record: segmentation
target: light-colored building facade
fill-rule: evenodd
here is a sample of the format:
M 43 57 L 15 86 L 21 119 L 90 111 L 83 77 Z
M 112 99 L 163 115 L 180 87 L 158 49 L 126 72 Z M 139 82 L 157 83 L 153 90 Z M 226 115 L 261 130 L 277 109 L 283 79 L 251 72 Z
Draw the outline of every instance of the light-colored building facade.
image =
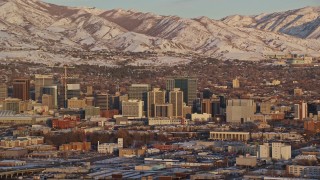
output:
M 184 105 L 183 100 L 184 93 L 178 88 L 174 88 L 173 90 L 169 92 L 169 103 L 172 104 L 173 112 L 173 117 L 177 118 L 182 117 L 183 117 L 183 109 Z
M 232 87 L 235 88 L 240 88 L 240 82 L 238 78 L 238 76 L 235 80 L 234 78 L 232 82 Z
M 239 166 L 254 167 L 258 166 L 257 165 L 257 157 L 255 156 L 240 156 L 236 158 L 236 165 Z
M 155 113 L 154 117 L 164 117 L 171 118 L 173 115 L 173 105 L 171 104 L 155 104 L 154 107 Z
M 250 133 L 248 132 L 215 132 L 211 131 L 210 134 L 210 139 L 215 140 L 231 140 L 242 141 L 246 141 L 250 139 Z
M 181 119 L 173 118 L 148 118 L 148 124 L 149 126 L 162 125 L 178 125 L 182 124 L 182 120 Z
M 291 147 L 290 145 L 286 145 L 282 143 L 273 142 L 272 145 L 272 159 L 281 160 L 287 160 L 291 159 Z
M 75 97 L 74 98 L 68 99 L 68 104 L 67 102 L 68 108 L 73 109 L 79 109 L 84 108 L 88 105 L 86 105 L 86 100 L 84 99 L 79 99 Z
M 1 101 L 7 98 L 8 96 L 8 88 L 6 84 L 0 84 L 0 101 Z
M 148 92 L 147 95 L 147 107 L 148 105 L 147 112 L 147 117 L 155 117 L 156 111 L 155 106 L 158 104 L 165 104 L 165 96 L 166 92 L 165 91 L 161 91 L 160 88 L 154 88 L 153 90 Z
M 140 100 L 130 100 L 122 102 L 122 114 L 125 118 L 126 117 L 140 118 L 144 117 L 143 112 L 144 102 Z
M 259 145 L 258 150 L 258 158 L 261 159 L 269 159 L 271 156 L 271 145 L 270 147 L 269 143 L 264 143 L 263 145 Z
M 287 168 L 287 173 L 296 177 L 301 177 L 316 178 L 320 178 L 320 166 L 309 166 L 291 165 L 287 165 L 286 170 Z
M 194 121 L 198 120 L 199 121 L 207 121 L 213 116 L 210 114 L 206 114 L 208 113 L 200 114 L 195 113 L 191 114 L 191 120 Z
M 250 118 L 251 117 L 255 114 L 256 110 L 256 105 L 254 101 L 249 99 L 235 99 L 231 100 L 228 100 L 227 103 L 226 114 L 227 122 L 232 123 L 240 123 L 249 122 L 251 121 Z

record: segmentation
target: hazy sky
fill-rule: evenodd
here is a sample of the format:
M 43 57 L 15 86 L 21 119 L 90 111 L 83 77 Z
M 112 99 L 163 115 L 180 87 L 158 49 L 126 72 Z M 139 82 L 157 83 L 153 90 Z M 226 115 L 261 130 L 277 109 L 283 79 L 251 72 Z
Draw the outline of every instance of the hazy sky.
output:
M 273 12 L 295 9 L 307 6 L 320 6 L 320 0 L 43 0 L 54 4 L 58 4 L 70 6 L 81 6 L 96 7 L 100 9 L 112 9 L 116 8 L 133 9 L 144 12 L 151 12 L 162 15 L 176 15 L 184 17 L 192 17 L 207 16 L 212 18 L 217 19 L 230 15 L 236 14 L 247 15 L 252 15 L 259 14 L 264 12 L 268 13 Z

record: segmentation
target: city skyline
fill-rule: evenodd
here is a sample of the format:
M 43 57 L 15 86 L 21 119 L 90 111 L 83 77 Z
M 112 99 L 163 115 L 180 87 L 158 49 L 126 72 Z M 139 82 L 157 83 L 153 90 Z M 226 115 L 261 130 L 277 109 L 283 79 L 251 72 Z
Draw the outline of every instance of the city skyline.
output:
M 194 0 L 160 0 L 151 3 L 146 0 L 135 1 L 123 0 L 111 1 L 113 0 L 67 0 L 69 1 L 61 0 L 43 0 L 46 2 L 61 5 L 77 7 L 95 7 L 99 9 L 109 10 L 112 9 L 132 9 L 143 12 L 149 12 L 161 15 L 175 15 L 188 18 L 194 18 L 202 16 L 206 16 L 210 18 L 216 19 L 220 19 L 224 17 L 237 14 L 242 15 L 256 15 L 264 13 L 270 13 L 284 11 L 301 8 L 309 6 L 320 6 L 320 0 L 283 0 L 279 1 L 275 0 L 262 0 L 258 1 L 254 0 L 243 0 L 239 1 L 229 0 L 201 0 L 201 2 Z

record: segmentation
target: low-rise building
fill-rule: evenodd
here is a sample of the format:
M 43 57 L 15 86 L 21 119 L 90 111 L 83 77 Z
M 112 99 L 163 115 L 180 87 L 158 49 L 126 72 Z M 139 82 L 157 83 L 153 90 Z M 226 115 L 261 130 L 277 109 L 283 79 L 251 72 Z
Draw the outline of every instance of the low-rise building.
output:
M 257 165 L 257 158 L 256 156 L 252 156 L 246 155 L 248 156 L 240 156 L 236 158 L 236 165 L 239 166 L 254 167 L 258 166 Z
M 97 149 L 99 153 L 111 154 L 116 150 L 120 148 L 123 148 L 123 138 L 118 138 L 118 143 L 106 143 L 100 144 L 98 141 L 98 147 Z
M 140 149 L 124 148 L 120 148 L 119 151 L 119 157 L 137 157 L 145 155 L 147 148 L 144 147 Z
M 213 116 L 211 114 L 207 114 L 207 113 L 200 114 L 194 113 L 195 114 L 191 114 L 191 120 L 194 121 L 198 120 L 199 121 L 207 121 Z
M 26 161 L 12 160 L 4 160 L 0 161 L 0 168 L 1 166 L 4 167 L 9 167 L 22 166 L 26 165 Z
M 62 144 L 60 147 L 59 145 L 59 150 L 62 151 L 90 151 L 91 149 L 91 142 L 72 142 L 68 144 Z
M 215 140 L 233 140 L 242 141 L 246 141 L 250 139 L 250 133 L 248 132 L 212 132 L 214 131 L 210 132 L 210 139 Z
M 7 159 L 15 159 L 23 157 L 27 155 L 28 154 L 28 150 L 24 148 L 10 148 L 12 149 L 3 150 L 5 151 L 0 151 L 0 158 Z
M 155 118 L 148 118 L 148 125 L 152 126 L 157 125 L 177 125 L 182 124 L 182 119 L 174 118 L 157 117 Z
M 292 165 L 287 165 L 286 169 L 288 174 L 292 175 L 296 177 L 301 177 L 316 178 L 320 178 L 320 166 L 310 166 Z

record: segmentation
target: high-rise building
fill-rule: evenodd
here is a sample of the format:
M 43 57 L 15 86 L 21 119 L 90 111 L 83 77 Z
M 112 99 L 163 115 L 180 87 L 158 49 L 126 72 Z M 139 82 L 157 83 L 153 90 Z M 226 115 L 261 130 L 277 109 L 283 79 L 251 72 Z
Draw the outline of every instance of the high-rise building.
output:
M 129 99 L 143 100 L 145 99 L 146 101 L 147 97 L 147 92 L 151 90 L 151 86 L 148 84 L 133 84 L 129 87 L 128 92 Z
M 58 105 L 58 87 L 55 85 L 51 86 L 45 86 L 41 87 L 40 93 L 41 97 L 45 94 L 53 96 L 52 97 L 52 99 L 54 108 L 56 108 Z
M 81 89 L 80 88 L 80 84 L 67 84 L 67 99 L 76 98 L 74 97 L 79 98 L 80 98 Z
M 233 87 L 234 88 L 239 88 L 240 86 L 240 82 L 238 78 L 238 76 L 235 80 L 234 78 L 232 83 Z
M 180 89 L 178 88 L 174 88 L 173 90 L 169 92 L 169 103 L 172 104 L 173 112 L 173 117 L 177 118 L 179 117 L 183 117 L 183 96 L 184 92 L 180 91 Z
M 304 119 L 308 117 L 308 107 L 307 103 L 303 102 L 298 103 L 300 104 L 295 104 L 294 107 L 294 115 L 295 119 L 299 119 L 300 120 Z
M 101 110 L 109 110 L 109 95 L 107 94 L 96 94 L 95 97 L 95 105 L 96 107 L 100 107 Z
M 254 101 L 249 99 L 234 99 L 232 100 L 228 100 L 227 102 L 227 106 L 226 113 L 227 122 L 236 123 L 242 123 L 250 121 L 250 117 L 254 115 L 256 111 L 256 105 Z
M 13 98 L 17 98 L 22 100 L 24 101 L 29 100 L 30 83 L 30 80 L 28 79 L 14 79 L 13 82 Z
M 0 84 L 0 101 L 6 99 L 8 96 L 8 88 L 6 84 Z
M 125 117 L 138 118 L 142 118 L 143 116 L 143 108 L 144 102 L 139 100 L 130 100 L 122 102 L 122 115 Z
M 132 84 L 128 89 L 128 98 L 132 100 L 137 99 L 135 100 L 140 100 L 144 102 L 144 111 L 147 111 L 147 92 L 151 90 L 151 86 L 148 84 Z
M 165 102 L 165 96 L 166 92 L 165 91 L 161 91 L 160 88 L 154 88 L 153 90 L 148 92 L 147 95 L 147 117 L 155 117 L 155 105 L 160 104 L 164 104 Z
M 109 109 L 115 109 L 119 110 L 120 102 L 120 96 L 114 95 L 110 95 L 109 98 Z
M 202 115 L 203 113 L 212 114 L 212 100 L 210 99 L 203 99 L 201 105 L 202 105 L 201 108 L 202 112 L 201 110 Z
M 42 87 L 47 86 L 52 86 L 54 84 L 53 75 L 44 75 L 36 74 L 35 77 L 35 83 L 34 81 L 35 87 L 35 99 L 36 101 L 40 101 L 42 97 L 41 91 Z
M 171 118 L 173 115 L 173 105 L 171 104 L 155 104 L 154 107 L 155 113 L 153 117 L 164 117 Z
M 211 99 L 212 111 L 212 115 L 213 117 L 217 115 L 224 115 L 225 111 L 225 109 L 221 107 L 221 102 L 220 98 L 213 98 Z
M 282 143 L 273 142 L 272 145 L 272 159 L 281 160 L 287 160 L 291 159 L 291 145 L 286 145 Z
M 184 94 L 183 101 L 189 106 L 193 106 L 193 103 L 194 101 L 197 97 L 197 80 L 196 78 L 186 77 L 170 77 L 172 78 L 168 78 L 166 82 L 166 90 L 169 91 L 173 90 L 175 88 L 180 88 L 181 91 L 183 91 L 183 96 Z

